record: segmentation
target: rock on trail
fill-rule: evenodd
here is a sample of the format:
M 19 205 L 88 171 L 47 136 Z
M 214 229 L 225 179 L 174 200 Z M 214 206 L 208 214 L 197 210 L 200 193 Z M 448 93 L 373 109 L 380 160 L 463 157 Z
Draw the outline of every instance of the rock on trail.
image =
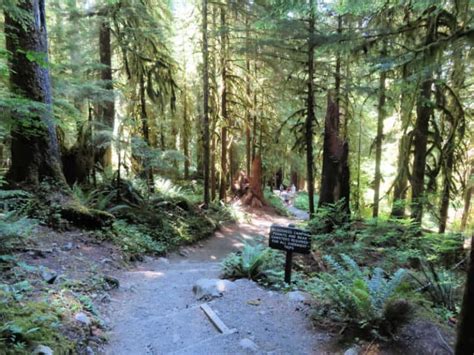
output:
M 254 216 L 251 222 L 226 227 L 204 242 L 203 248 L 195 248 L 185 257 L 173 255 L 168 259 L 150 259 L 136 269 L 117 276 L 120 282 L 120 288 L 114 292 L 108 313 L 112 328 L 109 343 L 103 352 L 111 355 L 174 354 L 325 354 L 324 346 L 329 339 L 327 335 L 319 333 L 314 329 L 308 316 L 309 309 L 295 297 L 267 290 L 248 280 L 238 280 L 234 282 L 219 282 L 220 267 L 219 262 L 225 255 L 242 247 L 244 241 L 253 239 L 257 235 L 267 236 L 271 223 L 288 224 L 288 219 L 262 214 Z M 227 327 L 233 330 L 227 334 L 220 333 L 200 307 L 205 302 Z M 259 302 L 249 302 L 258 298 Z

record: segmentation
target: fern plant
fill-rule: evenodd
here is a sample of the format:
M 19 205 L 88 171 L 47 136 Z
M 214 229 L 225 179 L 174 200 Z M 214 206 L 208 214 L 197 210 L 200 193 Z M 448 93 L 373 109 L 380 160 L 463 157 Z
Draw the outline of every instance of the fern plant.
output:
M 447 270 L 441 268 L 437 268 L 430 262 L 421 264 L 421 276 L 411 272 L 410 275 L 420 287 L 418 290 L 426 293 L 433 303 L 434 305 L 443 307 L 449 311 L 455 312 L 460 298 L 460 289 L 461 283 L 455 275 Z
M 322 273 L 308 285 L 308 291 L 315 295 L 317 299 L 328 300 L 328 314 L 334 321 L 342 323 L 347 326 L 360 330 L 362 335 L 369 335 L 381 338 L 392 336 L 399 326 L 409 320 L 411 307 L 407 302 L 397 299 L 397 292 L 406 274 L 405 269 L 399 269 L 391 277 L 387 278 L 383 269 L 364 270 L 349 256 L 341 254 L 341 263 L 330 256 L 323 258 L 334 273 Z
M 268 248 L 261 244 L 253 245 L 246 242 L 241 252 L 237 253 L 232 253 L 227 256 L 222 263 L 222 277 L 235 279 L 240 278 L 247 278 L 256 281 L 262 281 L 263 279 L 267 279 L 275 275 L 276 264 L 281 263 L 281 258 L 272 249 Z
M 37 225 L 37 221 L 24 217 L 18 217 L 15 211 L 11 211 L 2 215 L 0 218 L 0 252 L 5 252 L 19 244 L 24 243 L 24 239 L 30 235 L 34 227 Z

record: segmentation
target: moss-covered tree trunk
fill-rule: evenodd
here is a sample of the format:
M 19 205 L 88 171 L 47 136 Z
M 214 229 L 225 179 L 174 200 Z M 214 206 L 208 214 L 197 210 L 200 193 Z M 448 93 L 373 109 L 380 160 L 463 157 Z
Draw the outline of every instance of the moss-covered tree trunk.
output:
M 146 99 L 145 80 L 143 72 L 140 76 L 140 103 L 141 113 L 142 133 L 144 140 L 146 143 L 148 148 L 151 148 L 150 135 L 150 130 L 148 120 L 147 110 L 146 105 Z M 147 184 L 149 191 L 152 192 L 154 191 L 154 179 L 153 168 L 150 163 L 149 158 L 145 158 L 141 163 L 145 165 L 144 170 L 146 176 Z
M 202 10 L 203 16 L 202 25 L 203 55 L 203 104 L 202 127 L 202 154 L 204 185 L 204 204 L 207 206 L 210 202 L 209 186 L 210 170 L 210 143 L 209 120 L 209 68 L 208 61 L 209 57 L 208 42 L 208 0 L 202 0 Z
M 100 71 L 100 77 L 103 82 L 104 88 L 111 93 L 111 97 L 107 100 L 99 104 L 98 116 L 101 124 L 100 130 L 105 131 L 109 131 L 109 133 L 102 135 L 100 143 L 103 146 L 96 150 L 96 161 L 100 163 L 104 167 L 110 167 L 112 162 L 112 155 L 111 136 L 114 128 L 115 108 L 113 93 L 112 57 L 111 34 L 111 30 L 109 21 L 107 17 L 108 12 L 104 11 L 103 17 L 100 24 L 99 37 L 99 52 L 100 62 L 103 67 Z
M 379 213 L 380 187 L 381 182 L 382 178 L 381 171 L 382 154 L 383 132 L 383 128 L 385 116 L 386 84 L 386 71 L 381 71 L 379 79 L 379 89 L 378 106 L 377 135 L 375 141 L 375 166 L 374 189 L 373 212 L 373 216 L 374 218 L 378 217 Z
M 436 25 L 436 19 L 431 15 L 427 25 L 427 33 L 425 43 L 426 49 L 424 53 L 424 64 L 428 67 L 423 70 L 421 85 L 417 98 L 416 109 L 417 118 L 415 123 L 413 145 L 414 150 L 413 167 L 411 178 L 412 193 L 411 210 L 411 217 L 416 221 L 421 223 L 423 215 L 423 209 L 425 202 L 425 171 L 429 128 L 429 124 L 433 111 L 431 99 L 433 79 L 432 62 L 434 59 L 434 53 L 430 46 L 435 41 Z
M 472 195 L 474 194 L 474 156 L 471 161 L 471 167 L 468 178 L 468 185 L 465 192 L 464 199 L 464 204 L 462 217 L 461 222 L 461 231 L 464 231 L 467 225 L 470 214 L 471 206 Z
M 315 8 L 314 1 L 310 0 L 309 36 L 308 37 L 308 64 L 307 100 L 306 105 L 307 115 L 305 121 L 305 137 L 306 159 L 306 165 L 308 186 L 309 206 L 309 212 L 310 216 L 313 216 L 315 211 L 314 200 L 314 178 L 313 133 L 313 126 L 315 118 L 314 104 L 314 50 L 313 37 L 315 33 Z
M 188 96 L 187 88 L 186 77 L 184 79 L 185 81 L 183 91 L 183 111 L 182 134 L 182 146 L 184 158 L 184 179 L 188 180 L 189 176 L 190 164 L 189 143 L 190 135 L 188 111 L 188 100 L 187 96 Z
M 220 13 L 221 25 L 221 70 L 222 82 L 221 105 L 221 116 L 223 120 L 221 130 L 221 172 L 219 192 L 219 200 L 225 201 L 227 189 L 227 179 L 228 169 L 227 148 L 228 143 L 227 136 L 228 115 L 227 102 L 227 92 L 228 88 L 227 81 L 227 69 L 226 46 L 227 42 L 226 25 L 226 11 L 223 6 Z
M 12 14 L 5 12 L 5 21 L 6 49 L 12 53 L 9 58 L 10 80 L 11 89 L 16 94 L 31 101 L 34 106 L 27 114 L 14 110 L 10 113 L 15 124 L 11 132 L 11 165 L 8 175 L 8 179 L 11 183 L 36 187 L 46 178 L 64 185 L 65 181 L 61 166 L 60 153 L 55 125 L 53 120 L 51 88 L 48 66 L 48 41 L 46 23 L 45 2 L 38 0 L 19 1 L 18 5 L 29 17 L 20 21 Z

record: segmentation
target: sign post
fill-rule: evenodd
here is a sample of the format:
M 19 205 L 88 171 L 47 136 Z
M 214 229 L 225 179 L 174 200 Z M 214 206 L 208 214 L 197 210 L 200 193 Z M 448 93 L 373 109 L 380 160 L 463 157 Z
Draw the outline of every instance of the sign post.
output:
M 285 276 L 285 282 L 289 284 L 291 281 L 291 272 L 293 252 L 308 254 L 311 248 L 311 236 L 309 232 L 301 229 L 296 228 L 291 224 L 287 227 L 273 224 L 270 229 L 270 233 L 269 246 L 274 249 L 286 251 Z

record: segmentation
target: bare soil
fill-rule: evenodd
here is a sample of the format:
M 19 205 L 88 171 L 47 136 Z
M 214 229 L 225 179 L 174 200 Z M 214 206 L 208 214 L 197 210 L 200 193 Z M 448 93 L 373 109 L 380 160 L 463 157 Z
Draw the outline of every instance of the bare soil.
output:
M 273 354 L 330 354 L 325 348 L 331 337 L 314 329 L 310 318 L 308 306 L 301 302 L 290 301 L 287 295 L 263 289 L 255 283 L 247 280 L 236 280 L 236 288 L 209 303 L 227 327 L 237 330 L 232 334 L 221 334 L 210 322 L 199 306 L 204 302 L 195 299 L 192 290 L 195 281 L 201 278 L 218 278 L 220 269 L 219 262 L 229 253 L 240 249 L 244 242 L 267 237 L 271 223 L 288 224 L 295 221 L 274 214 L 269 210 L 251 211 L 251 220 L 222 228 L 215 236 L 194 247 L 189 247 L 165 259 L 151 259 L 134 270 L 117 275 L 121 283 L 121 288 L 113 293 L 111 306 L 108 311 L 112 326 L 109 345 L 103 350 L 107 354 L 244 354 L 250 353 Z M 245 348 L 240 343 L 249 340 L 255 345 L 254 349 Z

